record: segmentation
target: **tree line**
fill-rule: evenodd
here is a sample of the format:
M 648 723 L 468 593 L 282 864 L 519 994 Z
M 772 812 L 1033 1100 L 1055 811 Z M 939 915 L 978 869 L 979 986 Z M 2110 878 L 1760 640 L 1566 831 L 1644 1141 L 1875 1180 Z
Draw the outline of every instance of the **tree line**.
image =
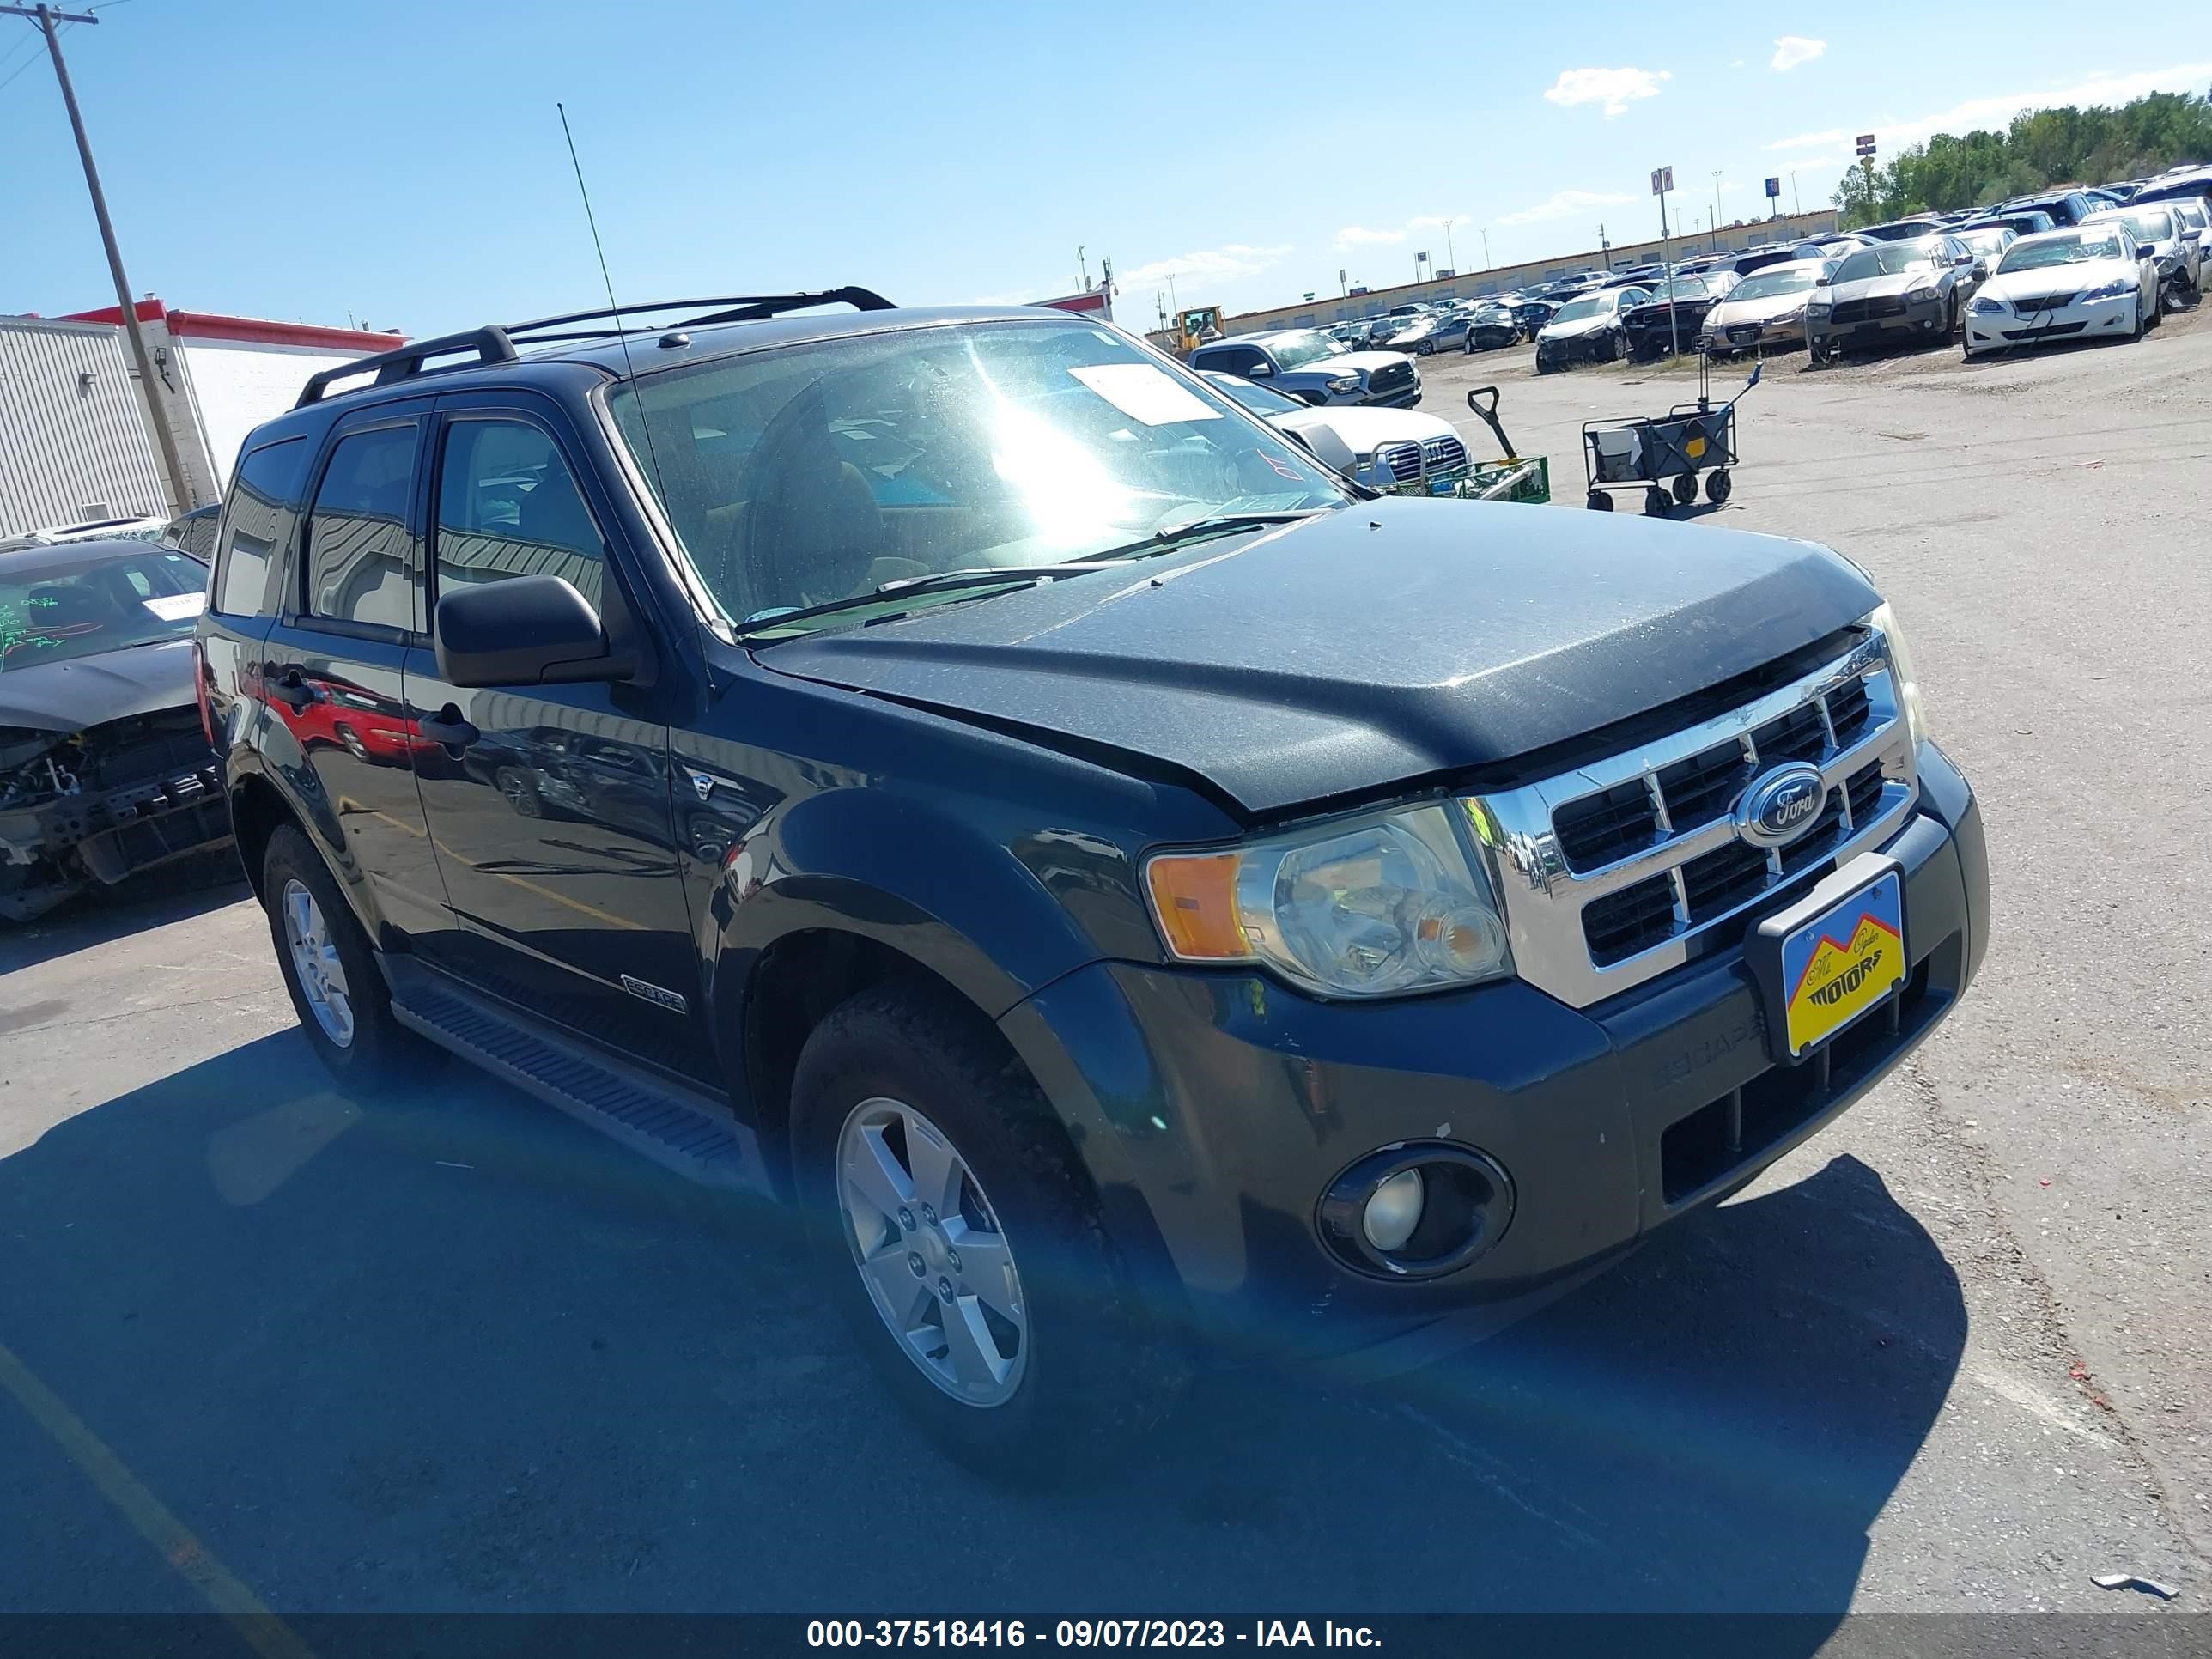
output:
M 1949 211 L 1983 206 L 2058 185 L 2135 179 L 2186 162 L 2212 161 L 2212 100 L 2190 94 L 2152 93 L 2117 108 L 2063 106 L 2022 112 L 2002 131 L 1975 131 L 1960 137 L 1943 133 L 1906 148 L 1872 172 L 1856 167 L 1842 179 L 1833 198 L 1847 228 L 1919 212 Z

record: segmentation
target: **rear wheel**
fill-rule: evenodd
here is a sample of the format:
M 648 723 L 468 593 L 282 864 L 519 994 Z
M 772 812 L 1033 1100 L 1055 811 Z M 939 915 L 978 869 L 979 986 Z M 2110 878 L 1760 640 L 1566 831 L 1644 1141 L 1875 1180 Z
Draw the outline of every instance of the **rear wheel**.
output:
M 1708 500 L 1717 505 L 1725 503 L 1732 493 L 1732 477 L 1729 471 L 1718 469 L 1707 476 L 1705 487 Z
M 874 1370 L 917 1424 L 956 1459 L 997 1476 L 1046 1480 L 1108 1452 L 1171 1404 L 1177 1375 L 1136 1303 L 1076 1154 L 1032 1079 L 961 1007 L 924 990 L 881 988 L 861 993 L 830 1013 L 805 1043 L 793 1083 L 792 1128 L 794 1171 L 811 1243 L 825 1279 Z
M 1609 494 L 1601 490 L 1593 489 L 1589 493 L 1586 501 L 1587 507 L 1591 510 L 1610 512 L 1613 510 L 1614 504 Z
M 1664 517 L 1668 515 L 1670 508 L 1670 498 L 1665 490 L 1655 483 L 1647 491 L 1644 504 L 1645 514 L 1651 516 Z
M 299 829 L 286 823 L 273 833 L 264 857 L 262 890 L 280 969 L 304 1034 L 326 1067 L 345 1085 L 368 1091 L 382 1090 L 422 1074 L 439 1060 L 441 1053 L 399 1024 L 391 1013 L 389 994 L 363 931 L 319 855 Z
M 1694 501 L 1698 494 L 1698 480 L 1695 473 L 1686 473 L 1677 477 L 1672 486 L 1673 498 L 1677 504 L 1686 506 Z
M 532 780 L 520 768 L 501 767 L 495 773 L 495 782 L 501 796 L 520 817 L 536 818 L 544 817 L 544 806 Z

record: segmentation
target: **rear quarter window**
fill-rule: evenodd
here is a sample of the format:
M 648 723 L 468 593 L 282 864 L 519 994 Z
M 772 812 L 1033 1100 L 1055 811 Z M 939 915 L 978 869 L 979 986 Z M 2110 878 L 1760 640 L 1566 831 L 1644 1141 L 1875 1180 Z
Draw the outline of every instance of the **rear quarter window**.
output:
M 210 583 L 214 610 L 221 614 L 245 616 L 264 614 L 273 607 L 270 597 L 270 577 L 289 534 L 308 451 L 304 437 L 295 437 L 255 449 L 244 456 L 234 477 L 222 520 Z

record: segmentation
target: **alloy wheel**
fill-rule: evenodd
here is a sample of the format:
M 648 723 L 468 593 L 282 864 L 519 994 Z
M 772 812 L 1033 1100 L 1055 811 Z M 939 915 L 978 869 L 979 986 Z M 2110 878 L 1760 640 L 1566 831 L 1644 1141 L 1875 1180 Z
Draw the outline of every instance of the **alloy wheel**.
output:
M 1026 1375 L 1031 1342 L 1027 1304 L 1009 1243 L 975 1173 L 943 1130 L 912 1106 L 879 1096 L 863 1101 L 848 1115 L 837 1144 L 836 1178 L 839 1209 L 855 1267 L 883 1323 L 910 1361 L 940 1390 L 965 1404 L 986 1409 L 1012 1400 Z
M 349 984 L 336 944 L 313 895 L 295 878 L 287 881 L 279 899 L 289 950 L 301 991 L 323 1033 L 340 1048 L 351 1046 L 356 1029 Z

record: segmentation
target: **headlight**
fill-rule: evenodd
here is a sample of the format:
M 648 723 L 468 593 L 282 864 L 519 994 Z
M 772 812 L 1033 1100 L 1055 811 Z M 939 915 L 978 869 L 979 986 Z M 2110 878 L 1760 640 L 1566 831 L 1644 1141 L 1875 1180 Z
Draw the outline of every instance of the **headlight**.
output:
M 1185 962 L 1260 963 L 1299 988 L 1328 997 L 1378 997 L 1478 982 L 1510 974 L 1510 957 L 1497 905 L 1457 806 L 1439 803 L 1252 842 L 1233 849 L 1156 854 L 1146 864 L 1146 888 L 1156 921 L 1173 957 Z
M 1325 383 L 1329 392 L 1340 395 L 1347 395 L 1359 391 L 1362 385 L 1361 378 L 1355 374 L 1331 379 Z
M 1917 744 L 1927 737 L 1927 726 L 1920 689 L 1905 635 L 1890 605 L 1886 602 L 1863 619 L 1863 625 L 1877 629 L 1886 636 L 1898 703 L 1904 712 L 1910 738 Z
M 2002 314 L 2008 311 L 2008 306 L 2002 301 L 1989 297 L 1977 297 L 1971 303 L 1968 308 L 1971 313 L 1979 315 L 1993 315 Z
M 1827 301 L 1815 301 L 1807 302 L 1806 313 L 1808 318 L 1819 319 L 1828 316 L 1832 308 L 1832 302 Z
M 2116 280 L 2085 291 L 2080 297 L 2082 301 L 2097 301 L 2121 297 L 2138 292 L 2138 282 L 2124 280 Z
M 1938 297 L 1938 285 L 1932 282 L 1921 282 L 1914 284 L 1905 292 L 1903 298 L 1908 302 L 1919 301 L 1923 302 L 1930 301 Z

